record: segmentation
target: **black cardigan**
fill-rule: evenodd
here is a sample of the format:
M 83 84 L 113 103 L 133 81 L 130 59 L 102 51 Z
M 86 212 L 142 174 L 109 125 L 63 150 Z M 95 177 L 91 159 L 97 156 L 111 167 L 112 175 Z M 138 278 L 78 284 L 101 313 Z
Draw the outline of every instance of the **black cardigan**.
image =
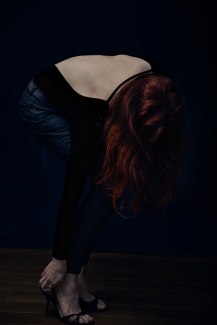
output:
M 102 99 L 86 97 L 76 92 L 68 83 L 55 65 L 52 65 L 37 75 L 33 80 L 44 93 L 57 112 L 67 117 L 71 124 L 72 140 L 71 153 L 67 164 L 64 185 L 64 189 L 58 213 L 55 238 L 52 256 L 61 259 L 67 258 L 68 240 L 66 235 L 70 228 L 73 218 L 76 213 L 77 206 L 86 176 L 90 170 L 97 171 L 101 167 L 104 151 L 104 142 L 102 138 L 104 124 L 109 115 L 109 106 L 108 101 L 113 96 L 117 89 L 130 79 L 136 76 L 148 72 L 144 71 L 136 74 L 123 81 L 112 93 L 107 101 Z

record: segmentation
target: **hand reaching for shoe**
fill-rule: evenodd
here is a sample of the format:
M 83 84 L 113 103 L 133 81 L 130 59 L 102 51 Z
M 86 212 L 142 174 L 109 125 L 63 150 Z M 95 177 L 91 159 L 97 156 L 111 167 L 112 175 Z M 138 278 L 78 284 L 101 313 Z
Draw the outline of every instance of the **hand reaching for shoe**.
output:
M 54 258 L 52 258 L 51 262 L 47 265 L 41 274 L 41 279 L 39 280 L 40 286 L 41 284 L 42 289 L 47 289 L 47 288 L 51 289 L 61 282 L 63 279 L 65 275 L 66 271 L 66 260 L 58 260 Z

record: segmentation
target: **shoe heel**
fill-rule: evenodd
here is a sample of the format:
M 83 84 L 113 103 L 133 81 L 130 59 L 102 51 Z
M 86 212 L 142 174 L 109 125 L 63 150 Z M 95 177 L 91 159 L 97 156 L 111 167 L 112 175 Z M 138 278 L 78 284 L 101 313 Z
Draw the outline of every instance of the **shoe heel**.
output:
M 46 305 L 45 312 L 48 317 L 50 314 L 49 310 L 50 304 L 50 300 L 46 295 Z
M 49 316 L 53 313 L 52 312 L 50 308 L 50 303 L 52 302 L 52 298 L 50 294 L 44 291 L 41 287 L 40 285 L 40 290 L 46 299 L 46 303 L 45 312 L 47 316 Z

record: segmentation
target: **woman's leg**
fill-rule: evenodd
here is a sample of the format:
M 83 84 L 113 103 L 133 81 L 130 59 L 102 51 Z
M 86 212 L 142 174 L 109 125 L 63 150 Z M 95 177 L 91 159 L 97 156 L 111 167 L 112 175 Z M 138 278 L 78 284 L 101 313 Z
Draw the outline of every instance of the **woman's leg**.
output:
M 92 248 L 97 239 L 105 225 L 111 216 L 113 211 L 111 196 L 109 196 L 105 189 L 100 186 L 92 185 L 92 187 L 87 194 L 81 203 L 77 211 L 74 226 L 72 230 L 71 237 L 69 244 L 69 251 L 67 259 L 67 272 L 71 273 L 75 273 L 80 274 L 82 265 L 86 265 L 88 261 Z M 92 177 L 94 178 L 94 174 Z
M 26 89 L 21 98 L 19 104 L 19 115 L 26 127 L 28 129 L 41 141 L 51 147 L 67 162 L 72 149 L 71 145 L 71 136 L 70 122 L 64 116 L 58 115 L 52 106 L 46 101 L 46 97 L 42 96 L 41 100 L 33 95 L 38 89 L 37 87 L 30 90 Z M 61 281 L 62 286 L 58 288 L 57 294 L 63 315 L 66 315 L 70 313 L 75 313 L 80 311 L 78 296 L 79 292 L 78 287 L 77 275 L 66 274 L 66 265 L 64 266 L 65 260 L 52 259 L 52 260 L 41 274 L 42 276 L 39 282 L 41 286 L 45 289 L 48 283 L 52 283 L 52 275 L 53 277 L 53 283 L 58 282 L 58 275 Z M 80 316 L 79 320 L 83 323 L 94 319 L 88 314 Z M 62 251 L 62 257 L 66 256 L 66 252 Z M 62 239 L 63 241 L 67 238 L 59 238 L 60 244 Z M 74 319 L 75 315 L 71 318 Z
M 71 235 L 71 241 L 69 244 L 69 252 L 67 260 L 67 274 L 79 273 L 78 280 L 79 296 L 86 301 L 92 301 L 96 297 L 91 294 L 84 279 L 83 274 L 84 265 L 87 265 L 92 248 L 103 228 L 111 216 L 113 211 L 112 201 L 111 198 L 106 191 L 100 186 L 93 185 L 94 181 L 92 179 L 90 183 L 92 186 L 88 193 L 78 208 L 76 216 L 76 222 Z M 99 299 L 97 301 L 97 310 L 106 309 L 106 305 L 103 300 Z M 92 176 L 94 179 L 94 174 Z

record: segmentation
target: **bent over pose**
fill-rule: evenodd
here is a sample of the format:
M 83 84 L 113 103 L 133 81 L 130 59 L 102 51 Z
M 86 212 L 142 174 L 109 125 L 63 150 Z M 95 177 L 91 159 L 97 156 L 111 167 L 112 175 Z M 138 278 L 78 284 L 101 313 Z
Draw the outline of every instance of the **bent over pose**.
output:
M 75 56 L 48 67 L 33 78 L 23 93 L 19 102 L 19 114 L 26 127 L 42 141 L 55 150 L 66 161 L 66 169 L 63 192 L 59 208 L 51 261 L 41 273 L 40 288 L 47 300 L 47 314 L 49 310 L 49 303 L 52 301 L 56 309 L 58 318 L 65 323 L 78 324 L 94 324 L 94 317 L 84 312 L 91 311 L 106 311 L 108 306 L 100 299 L 89 292 L 83 274 L 83 268 L 87 263 L 94 243 L 114 210 L 120 215 L 124 216 L 117 208 L 116 203 L 120 201 L 125 190 L 130 187 L 134 190 L 135 196 L 132 207 L 134 215 L 142 205 L 146 196 L 150 207 L 168 203 L 175 193 L 177 176 L 181 168 L 182 138 L 182 131 L 184 124 L 184 116 L 180 97 L 172 81 L 149 60 L 123 54 L 111 56 L 107 55 L 87 55 Z M 85 196 L 81 196 L 85 184 L 89 184 L 89 189 Z

